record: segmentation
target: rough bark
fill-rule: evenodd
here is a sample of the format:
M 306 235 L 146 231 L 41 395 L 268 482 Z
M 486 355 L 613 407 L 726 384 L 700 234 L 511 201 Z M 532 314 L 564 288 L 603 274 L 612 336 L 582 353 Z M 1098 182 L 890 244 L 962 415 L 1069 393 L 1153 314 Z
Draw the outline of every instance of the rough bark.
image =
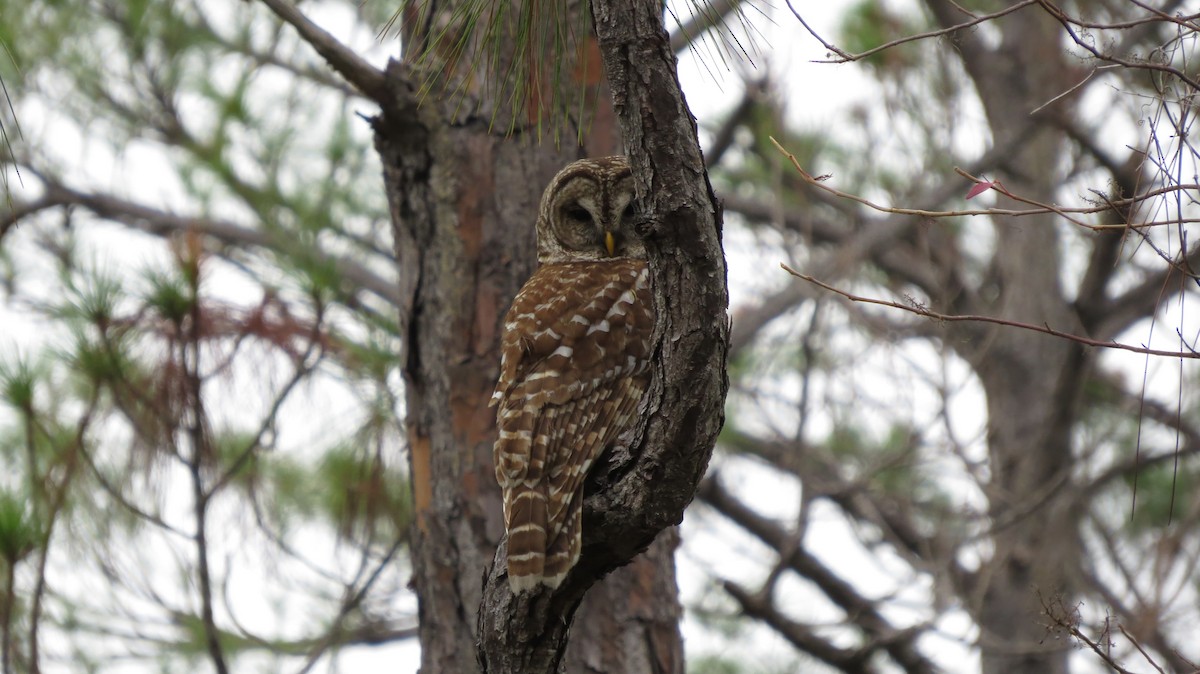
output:
M 499 551 L 486 583 L 480 618 L 481 656 L 486 672 L 555 672 L 560 666 L 575 611 L 590 585 L 646 548 L 664 528 L 679 522 L 704 472 L 723 419 L 723 403 L 728 384 L 724 368 L 728 339 L 726 273 L 720 244 L 719 213 L 707 178 L 692 118 L 683 99 L 658 0 L 595 0 L 592 5 L 597 35 L 616 110 L 645 211 L 653 215 L 646 227 L 658 318 L 653 382 L 641 412 L 645 427 L 630 437 L 631 450 L 617 451 L 591 476 L 584 514 L 584 546 L 580 562 L 558 590 L 513 596 L 499 573 L 504 551 Z M 650 672 L 682 671 L 682 658 L 664 634 L 645 649 L 656 655 Z
M 476 643 L 495 644 L 492 635 L 477 632 L 477 614 L 482 595 L 481 582 L 504 533 L 498 491 L 493 472 L 494 412 L 487 404 L 497 376 L 500 321 L 513 295 L 535 267 L 534 223 L 542 188 L 560 167 L 579 156 L 611 154 L 620 147 L 609 105 L 602 101 L 592 120 L 570 120 L 589 130 L 588 148 L 537 142 L 532 122 L 509 117 L 508 92 L 494 85 L 507 62 L 453 60 L 437 49 L 425 50 L 428 31 L 457 30 L 452 14 L 461 1 L 428 3 L 423 25 L 411 6 L 404 18 L 406 64 L 392 62 L 386 74 L 389 93 L 374 124 L 394 228 L 401 279 L 401 329 L 406 338 L 402 355 L 417 525 L 413 533 L 413 584 L 418 596 L 423 672 L 525 671 L 612 672 L 683 672 L 683 664 L 673 560 L 674 534 L 654 544 L 648 552 L 595 588 L 581 609 L 579 636 L 566 648 L 567 621 L 563 622 L 552 668 L 505 668 L 476 660 Z M 598 559 L 587 571 L 592 581 L 646 549 L 654 537 L 644 525 L 639 535 L 611 554 L 597 554 L 595 540 L 585 547 L 584 559 Z M 530 616 L 511 612 L 496 613 L 489 603 L 492 629 L 513 632 L 528 629 Z M 424 72 L 437 72 L 436 87 L 449 82 L 447 97 L 421 96 L 417 89 Z M 678 514 L 654 519 L 654 533 L 679 519 Z M 582 585 L 568 600 L 572 614 L 582 596 Z M 706 460 L 716 426 L 705 444 L 697 441 Z M 423 52 L 427 60 L 414 70 L 412 56 Z M 679 511 L 691 494 L 678 493 Z M 577 129 L 567 128 L 561 137 L 572 138 Z

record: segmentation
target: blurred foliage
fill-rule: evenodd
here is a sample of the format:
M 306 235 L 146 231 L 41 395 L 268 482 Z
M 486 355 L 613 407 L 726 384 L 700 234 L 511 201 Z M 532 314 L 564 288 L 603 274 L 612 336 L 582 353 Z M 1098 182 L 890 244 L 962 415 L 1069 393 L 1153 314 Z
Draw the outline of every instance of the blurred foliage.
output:
M 0 0 L 0 77 L 23 127 L 1 114 L 7 149 L 30 184 L 12 196 L 18 202 L 33 200 L 48 183 L 102 199 L 108 209 L 78 204 L 48 208 L 5 234 L 0 259 L 5 302 L 37 317 L 42 348 L 0 359 L 0 461 L 0 557 L 24 564 L 16 589 L 22 607 L 33 605 L 37 574 L 29 556 L 48 556 L 43 634 L 51 657 L 89 671 L 132 660 L 166 671 L 192 671 L 212 630 L 199 611 L 197 555 L 210 554 L 219 614 L 216 637 L 229 656 L 305 654 L 328 628 L 330 648 L 348 647 L 335 627 L 343 614 L 379 627 L 410 617 L 404 565 L 391 558 L 413 516 L 404 462 L 395 359 L 399 352 L 388 210 L 360 99 L 333 76 L 314 53 L 256 2 L 195 0 Z M 883 332 L 836 310 L 820 328 L 820 349 L 806 350 L 796 332 L 772 335 L 732 356 L 730 408 L 717 463 L 785 448 L 779 471 L 810 469 L 844 490 L 824 496 L 858 496 L 943 536 L 946 550 L 973 558 L 981 533 L 963 512 L 976 493 L 947 483 L 976 468 L 965 455 L 953 470 L 930 459 L 949 444 L 925 402 L 906 401 L 913 367 L 885 360 L 877 344 L 931 333 Z M 834 126 L 802 128 L 787 122 L 784 92 L 765 87 L 735 121 L 732 144 L 712 178 L 719 191 L 764 199 L 783 212 L 856 226 L 863 211 L 817 198 L 767 139 L 772 135 L 814 174 L 833 173 L 840 189 L 901 202 L 943 184 L 955 161 L 984 136 L 964 111 L 971 83 L 945 59 L 925 58 L 934 43 L 922 41 L 867 58 L 881 91 L 839 115 Z M 588 26 L 563 24 L 560 13 L 480 0 L 440 26 L 425 46 L 429 74 L 441 74 L 443 62 L 508 59 L 503 80 L 469 84 L 512 87 L 508 117 L 554 133 L 563 115 L 578 115 L 588 81 L 545 53 L 573 49 Z M 1194 507 L 1195 471 L 1161 461 L 1138 472 L 1138 505 L 1127 529 L 1156 535 Z M 837 33 L 840 46 L 858 52 L 927 28 L 921 15 L 867 0 L 852 6 Z M 1137 441 L 1136 413 L 1105 387 L 1088 386 L 1082 424 L 1096 447 L 1126 451 Z M 808 235 L 762 227 L 773 272 L 777 252 L 808 260 L 829 246 Z M 751 629 L 728 602 L 694 611 L 705 627 L 742 647 Z M 238 625 L 228 602 L 247 586 L 273 622 Z M 732 55 L 751 52 L 753 31 L 739 14 L 716 38 Z M 692 659 L 700 674 L 772 671 L 727 655 Z M 393 5 L 323 2 L 365 18 L 372 45 Z M 856 260 L 836 273 L 883 288 L 891 273 Z M 485 46 L 510 19 L 520 34 L 515 54 L 497 54 Z M 211 551 L 197 550 L 194 532 L 199 511 L 221 535 Z M 466 95 L 469 80 L 429 76 L 426 92 Z M 342 603 L 370 591 L 377 615 Z M 867 524 L 858 542 L 878 548 L 877 528 Z M 896 398 L 875 397 L 881 379 L 896 384 Z M 911 614 L 911 597 L 894 587 L 896 603 Z M 115 224 L 128 242 L 105 246 Z M 882 375 L 865 384 L 853 375 L 865 369 Z M 707 5 L 689 0 L 679 6 L 695 15 Z M 146 238 L 153 239 L 154 260 L 141 259 Z M 956 238 L 969 224 L 941 228 Z
M 746 670 L 737 662 L 726 657 L 716 656 L 703 656 L 690 663 L 688 668 L 689 674 L 745 674 Z
M 1173 524 L 1191 527 L 1196 516 L 1196 494 L 1200 480 L 1195 467 L 1186 463 L 1179 465 L 1172 461 L 1162 461 L 1149 465 L 1144 465 L 1135 473 L 1127 473 L 1122 478 L 1131 495 L 1135 480 L 1137 489 L 1136 505 L 1126 523 L 1127 528 L 1136 534 L 1145 534 L 1168 528 Z
M 838 32 L 840 39 L 839 46 L 848 53 L 856 54 L 868 51 L 894 40 L 918 34 L 929 29 L 919 20 L 920 12 L 900 11 L 888 3 L 871 0 L 860 0 L 843 15 Z M 859 61 L 884 72 L 909 70 L 918 64 L 922 46 L 919 41 L 887 49 Z
M 32 519 L 27 507 L 28 499 L 26 494 L 4 490 L 0 490 L 0 554 L 6 567 L 14 567 L 24 559 L 35 547 L 40 536 L 40 528 L 37 522 Z
M 369 540 L 378 535 L 393 538 L 406 535 L 411 519 L 411 499 L 406 476 L 394 468 L 387 467 L 376 457 L 362 457 L 357 446 L 341 446 L 325 452 L 318 475 L 320 479 L 318 486 L 323 510 L 345 538 Z
M 27 184 L 12 195 L 15 205 L 29 204 L 51 187 L 79 202 L 35 211 L 2 238 L 3 285 L 0 296 L 40 330 L 34 346 L 0 354 L 0 459 L 8 469 L 0 482 L 0 553 L 47 558 L 44 570 L 31 563 L 13 591 L 25 607 L 41 600 L 42 657 L 74 662 L 81 670 L 99 671 L 129 659 L 166 671 L 192 671 L 209 657 L 207 641 L 214 628 L 226 657 L 258 664 L 339 647 L 356 636 L 338 617 L 353 617 L 355 627 L 386 634 L 392 624 L 412 619 L 401 600 L 408 593 L 391 556 L 402 545 L 412 512 L 397 413 L 395 286 L 388 211 L 368 125 L 354 115 L 360 101 L 295 34 L 258 3 L 150 0 L 0 0 L 0 42 L 11 56 L 0 59 L 0 74 L 22 122 L 22 142 L 8 150 Z M 250 584 L 275 621 L 229 624 L 230 588 Z M 217 622 L 208 625 L 201 611 L 199 554 L 207 556 Z M 343 607 L 343 598 L 369 589 L 377 595 L 370 616 Z M 210 537 L 203 551 L 193 534 L 201 511 Z M 18 657 L 30 651 L 23 629 L 12 644 Z

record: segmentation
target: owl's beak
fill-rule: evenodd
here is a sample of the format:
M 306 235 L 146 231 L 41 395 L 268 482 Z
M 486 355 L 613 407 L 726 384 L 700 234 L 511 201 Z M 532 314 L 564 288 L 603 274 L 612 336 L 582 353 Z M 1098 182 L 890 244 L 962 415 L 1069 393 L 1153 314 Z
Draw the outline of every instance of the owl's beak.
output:
M 604 231 L 604 243 L 609 255 L 612 256 L 614 255 L 615 247 L 615 239 L 613 233 L 610 231 Z

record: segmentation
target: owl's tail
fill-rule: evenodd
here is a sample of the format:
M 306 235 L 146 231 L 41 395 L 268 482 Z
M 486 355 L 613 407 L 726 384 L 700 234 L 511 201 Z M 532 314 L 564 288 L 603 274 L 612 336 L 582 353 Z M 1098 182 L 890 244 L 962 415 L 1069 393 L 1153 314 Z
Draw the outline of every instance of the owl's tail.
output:
M 570 570 L 578 561 L 580 557 L 582 525 L 582 494 L 576 494 L 568 503 L 562 520 L 552 525 L 552 529 L 557 528 L 557 535 L 549 541 L 543 574 L 545 584 L 552 588 L 557 587 L 563 581 Z
M 547 541 L 547 496 L 541 484 L 530 487 L 520 484 L 504 495 L 505 502 L 508 506 L 507 518 L 508 534 L 507 561 L 510 587 L 514 593 L 535 588 L 539 584 L 547 583 L 545 577 Z M 551 586 L 556 587 L 561 578 Z
M 546 498 L 539 486 L 530 488 L 522 486 L 512 490 L 508 518 L 509 522 L 507 558 L 510 587 L 514 593 L 534 589 L 539 585 L 557 588 L 580 557 L 582 517 L 582 498 L 571 499 L 561 521 L 556 524 L 547 522 Z M 555 529 L 553 537 L 548 536 L 549 529 Z

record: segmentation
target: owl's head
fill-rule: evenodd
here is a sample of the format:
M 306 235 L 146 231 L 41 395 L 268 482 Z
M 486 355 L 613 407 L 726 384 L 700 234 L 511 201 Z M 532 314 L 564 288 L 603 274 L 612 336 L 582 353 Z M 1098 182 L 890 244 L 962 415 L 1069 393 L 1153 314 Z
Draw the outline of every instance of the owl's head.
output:
M 564 168 L 553 178 L 543 194 L 537 223 L 538 259 L 539 264 L 614 258 L 645 258 L 646 254 L 642 239 L 634 229 L 636 220 L 634 183 L 628 162 L 623 156 L 577 160 Z

